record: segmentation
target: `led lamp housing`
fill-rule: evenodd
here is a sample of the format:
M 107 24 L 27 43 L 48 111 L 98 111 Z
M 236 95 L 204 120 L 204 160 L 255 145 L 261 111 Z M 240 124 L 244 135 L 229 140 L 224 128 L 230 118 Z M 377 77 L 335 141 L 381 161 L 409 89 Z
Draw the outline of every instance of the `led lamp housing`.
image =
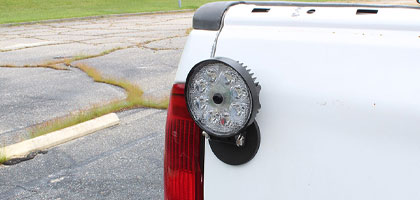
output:
M 238 62 L 228 58 L 219 57 L 205 60 L 197 64 L 192 68 L 187 77 L 185 90 L 187 106 L 189 112 L 194 120 L 200 128 L 207 132 L 210 136 L 221 137 L 231 137 L 239 133 L 254 122 L 255 117 L 261 106 L 259 100 L 260 84 L 255 82 L 256 78 L 252 77 L 251 71 Z

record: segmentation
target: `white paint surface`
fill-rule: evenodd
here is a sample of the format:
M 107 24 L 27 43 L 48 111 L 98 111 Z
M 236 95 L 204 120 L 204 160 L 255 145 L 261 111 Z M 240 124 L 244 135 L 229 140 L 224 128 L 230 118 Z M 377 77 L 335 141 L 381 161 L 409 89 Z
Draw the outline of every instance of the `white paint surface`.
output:
M 216 31 L 192 30 L 189 36 L 185 46 L 183 52 L 179 65 L 178 70 L 176 74 L 175 81 L 180 83 L 184 82 L 190 70 L 194 65 L 203 60 L 210 58 L 213 44 L 214 44 L 217 33 Z

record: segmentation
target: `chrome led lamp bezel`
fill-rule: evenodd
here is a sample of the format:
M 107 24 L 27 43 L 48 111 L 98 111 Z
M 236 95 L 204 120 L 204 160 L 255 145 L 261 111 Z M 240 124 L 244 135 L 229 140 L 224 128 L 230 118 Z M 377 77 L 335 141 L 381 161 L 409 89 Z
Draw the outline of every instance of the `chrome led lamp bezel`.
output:
M 259 99 L 259 93 L 261 88 L 259 83 L 255 83 L 256 78 L 252 77 L 253 75 L 247 67 L 236 61 L 228 58 L 220 57 L 215 57 L 217 58 L 208 59 L 200 62 L 193 67 L 188 74 L 186 81 L 185 94 L 188 112 L 189 112 L 192 118 L 201 129 L 211 136 L 215 137 L 226 138 L 231 137 L 243 132 L 246 128 L 252 124 L 255 120 L 256 115 L 261 107 Z M 242 127 L 238 131 L 229 133 L 228 134 L 215 132 L 214 130 L 209 130 L 209 128 L 202 124 L 200 121 L 196 120 L 197 118 L 191 110 L 192 105 L 190 105 L 190 88 L 194 86 L 190 82 L 199 71 L 204 67 L 219 63 L 220 63 L 232 69 L 237 72 L 244 82 L 248 91 L 251 100 L 249 114 L 248 118 Z

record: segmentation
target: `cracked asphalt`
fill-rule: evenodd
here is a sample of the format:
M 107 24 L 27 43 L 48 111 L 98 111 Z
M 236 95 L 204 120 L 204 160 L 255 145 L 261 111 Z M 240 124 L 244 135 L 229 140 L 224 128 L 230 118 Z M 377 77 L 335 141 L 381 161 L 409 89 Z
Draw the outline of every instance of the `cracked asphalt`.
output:
M 0 199 L 159 199 L 163 199 L 163 148 L 166 111 L 146 108 L 141 108 L 117 113 L 121 121 L 121 125 L 106 129 L 51 149 L 45 154 L 38 155 L 34 159 L 11 166 L 0 166 Z M 145 95 L 158 98 L 168 96 L 187 35 L 187 30 L 191 27 L 193 12 L 183 12 L 94 19 L 56 23 L 39 24 L 7 27 L 0 27 L 0 66 L 11 65 L 19 66 L 41 64 L 62 59 L 88 55 L 99 54 L 104 51 L 116 48 L 122 48 L 106 55 L 74 62 L 86 64 L 99 70 L 103 75 L 124 79 L 137 84 L 145 91 Z M 92 105 L 126 97 L 123 89 L 101 83 L 96 83 L 83 72 L 75 68 L 67 70 L 58 70 L 42 68 L 0 68 L 0 144 L 5 145 L 14 143 L 27 138 L 27 128 L 34 125 Z

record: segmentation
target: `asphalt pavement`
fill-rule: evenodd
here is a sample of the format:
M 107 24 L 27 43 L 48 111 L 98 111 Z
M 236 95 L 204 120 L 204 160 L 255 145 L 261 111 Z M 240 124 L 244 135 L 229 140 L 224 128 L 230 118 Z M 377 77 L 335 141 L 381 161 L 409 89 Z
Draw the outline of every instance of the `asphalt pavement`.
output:
M 0 167 L 0 199 L 163 199 L 163 152 L 164 128 L 163 123 L 167 114 L 164 110 L 146 109 L 137 109 L 118 113 L 121 124 L 64 144 L 51 149 L 45 154 L 40 154 L 31 160 L 11 166 Z
M 83 72 L 75 68 L 63 71 L 43 68 L 5 68 L 6 65 L 20 66 L 41 64 L 62 59 L 98 54 L 116 48 L 120 50 L 94 58 L 77 61 L 98 69 L 104 76 L 121 78 L 137 84 L 145 91 L 145 95 L 158 98 L 168 96 L 192 19 L 193 12 L 184 12 L 94 19 L 64 22 L 5 27 L 0 27 L 0 144 L 5 145 L 14 143 L 27 138 L 27 127 L 97 104 L 126 97 L 123 89 L 101 83 L 96 83 Z M 0 199 L 163 199 L 163 168 L 164 130 L 166 110 L 143 108 L 118 113 L 121 124 L 53 148 L 45 154 L 37 155 L 34 159 L 11 166 L 0 166 Z

